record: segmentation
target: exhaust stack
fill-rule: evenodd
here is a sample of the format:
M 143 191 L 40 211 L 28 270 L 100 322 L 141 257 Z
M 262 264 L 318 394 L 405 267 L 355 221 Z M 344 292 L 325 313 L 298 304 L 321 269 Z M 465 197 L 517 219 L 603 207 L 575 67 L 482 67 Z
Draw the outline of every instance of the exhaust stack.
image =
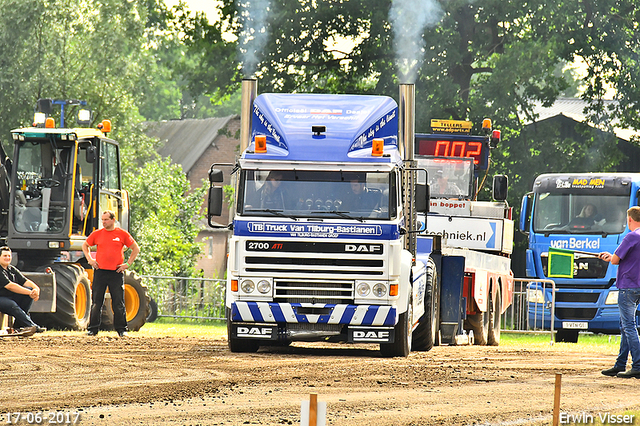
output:
M 251 122 L 253 103 L 257 95 L 257 79 L 242 79 L 241 106 L 240 140 L 240 152 L 243 153 L 248 147 L 250 143 Z
M 403 159 L 410 162 L 414 160 L 415 128 L 415 84 L 401 84 L 399 87 L 399 124 L 398 139 L 399 149 Z

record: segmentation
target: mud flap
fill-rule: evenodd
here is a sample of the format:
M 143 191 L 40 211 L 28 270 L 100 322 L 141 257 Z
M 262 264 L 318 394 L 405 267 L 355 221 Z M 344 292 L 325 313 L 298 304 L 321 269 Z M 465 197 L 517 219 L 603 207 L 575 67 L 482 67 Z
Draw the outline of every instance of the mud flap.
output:
M 278 340 L 278 325 L 250 324 L 239 324 L 233 323 L 231 326 L 232 337 L 237 338 L 245 339 L 272 340 Z
M 48 313 L 56 312 L 56 305 L 57 301 L 56 296 L 56 285 L 55 274 L 52 273 L 24 272 L 25 277 L 34 282 L 40 289 L 40 296 L 38 301 L 34 302 L 29 312 Z
M 348 327 L 348 343 L 394 343 L 394 327 L 384 327 L 386 328 L 376 327 Z
M 456 336 L 463 333 L 463 321 L 466 316 L 466 297 L 463 297 L 463 287 L 465 260 L 463 256 L 443 256 L 441 261 L 442 263 L 440 311 L 440 322 L 441 342 L 447 344 L 457 344 Z

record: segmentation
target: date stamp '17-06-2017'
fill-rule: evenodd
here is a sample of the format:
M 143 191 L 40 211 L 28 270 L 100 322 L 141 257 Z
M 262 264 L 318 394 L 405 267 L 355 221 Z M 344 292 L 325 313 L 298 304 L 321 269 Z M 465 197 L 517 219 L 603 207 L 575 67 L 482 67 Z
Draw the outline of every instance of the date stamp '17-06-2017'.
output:
M 3 414 L 0 414 L 0 424 L 13 425 L 25 424 L 44 425 L 69 425 L 78 424 L 80 420 L 80 412 L 76 411 L 66 412 L 68 411 L 39 411 L 19 412 L 7 412 Z

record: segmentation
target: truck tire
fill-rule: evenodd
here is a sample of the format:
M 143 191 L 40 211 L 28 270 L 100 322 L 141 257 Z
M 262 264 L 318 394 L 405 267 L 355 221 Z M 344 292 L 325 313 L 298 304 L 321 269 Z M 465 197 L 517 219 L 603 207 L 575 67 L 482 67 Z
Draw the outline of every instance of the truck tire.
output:
M 425 309 L 425 314 L 419 319 L 419 324 L 413 332 L 412 349 L 418 351 L 429 351 L 434 346 L 438 344 L 439 316 L 440 306 L 439 301 L 440 293 L 436 275 L 436 268 L 435 264 L 431 258 L 429 258 L 427 269 L 426 285 L 424 301 Z
M 49 267 L 53 270 L 56 280 L 56 312 L 52 313 L 31 313 L 32 318 L 37 324 L 51 329 L 74 330 L 85 330 L 88 324 L 91 304 L 91 292 L 90 283 L 82 267 L 76 264 L 56 263 L 38 269 L 43 270 Z
M 490 316 L 488 312 L 479 312 L 479 313 L 468 316 L 464 323 L 464 329 L 473 331 L 474 335 L 474 344 L 483 346 L 487 344 L 489 332 L 489 328 Z
M 501 311 L 501 291 L 502 290 L 498 289 L 495 302 L 490 301 L 489 308 L 490 306 L 489 315 L 490 319 L 489 324 L 489 331 L 487 343 L 492 346 L 498 346 L 500 342 L 501 328 L 501 320 L 502 316 Z
M 579 331 L 572 329 L 559 329 L 556 331 L 556 335 L 555 342 L 577 343 L 578 341 Z
M 254 353 L 258 351 L 259 347 L 259 342 L 255 340 L 233 338 L 232 333 L 232 329 L 231 312 L 229 308 L 226 308 L 227 333 L 228 339 L 228 346 L 231 352 L 236 353 Z
M 399 320 L 394 329 L 394 343 L 380 344 L 380 350 L 383 357 L 407 357 L 411 351 L 412 335 L 411 331 L 412 323 L 411 319 L 412 317 L 412 301 L 410 297 L 408 304 L 407 311 L 401 314 L 400 315 Z
M 138 331 L 146 323 L 146 319 L 150 313 L 150 299 L 146 285 L 143 284 L 141 278 L 133 272 L 125 271 L 124 276 L 124 292 L 127 326 L 130 331 Z M 113 317 L 114 316 L 111 302 L 110 293 L 106 293 L 102 313 L 100 330 L 114 330 Z

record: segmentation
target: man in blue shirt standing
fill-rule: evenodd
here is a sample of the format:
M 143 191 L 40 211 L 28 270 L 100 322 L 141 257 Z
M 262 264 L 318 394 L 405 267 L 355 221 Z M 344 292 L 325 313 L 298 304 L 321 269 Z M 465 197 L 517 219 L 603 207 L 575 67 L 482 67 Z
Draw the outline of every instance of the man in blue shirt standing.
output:
M 618 265 L 616 285 L 619 290 L 618 303 L 620 314 L 620 326 L 621 336 L 619 353 L 614 367 L 602 371 L 603 375 L 627 378 L 640 378 L 640 337 L 638 333 L 636 319 L 636 311 L 640 302 L 640 207 L 631 207 L 627 212 L 627 221 L 630 232 L 624 238 L 620 245 L 615 251 L 613 255 L 607 252 L 600 253 L 600 259 Z M 629 353 L 632 359 L 632 366 L 630 370 L 625 371 Z

